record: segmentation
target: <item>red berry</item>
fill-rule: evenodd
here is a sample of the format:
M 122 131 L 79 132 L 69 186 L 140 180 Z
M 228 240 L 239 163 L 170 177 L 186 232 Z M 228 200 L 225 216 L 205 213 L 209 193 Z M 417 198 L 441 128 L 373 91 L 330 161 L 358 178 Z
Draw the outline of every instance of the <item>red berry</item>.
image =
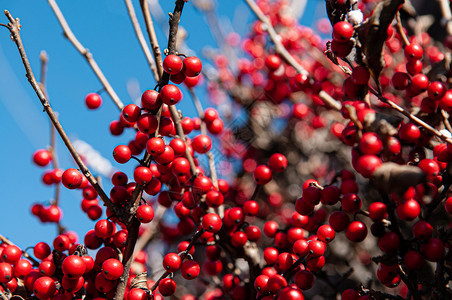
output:
M 186 57 L 183 61 L 183 70 L 184 74 L 188 77 L 194 77 L 200 74 L 200 73 L 202 69 L 202 65 L 201 61 L 198 57 L 192 56 L 190 57 Z
M 192 142 L 192 146 L 195 152 L 202 154 L 205 153 L 210 150 L 212 146 L 212 142 L 210 138 L 206 135 L 202 135 L 202 134 L 195 137 Z
M 278 55 L 268 55 L 265 60 L 265 64 L 270 71 L 272 71 L 276 70 L 280 67 L 282 62 Z
M 62 176 L 62 182 L 65 187 L 69 189 L 75 189 L 81 186 L 81 185 L 83 181 L 83 175 L 77 170 L 73 168 L 68 168 L 70 169 L 65 170 Z
M 154 211 L 152 207 L 152 206 L 143 204 L 145 205 L 140 205 L 137 210 L 136 215 L 138 219 L 141 223 L 148 223 L 152 221 L 154 217 Z
M 169 55 L 164 59 L 163 63 L 163 67 L 165 71 L 169 74 L 174 75 L 178 73 L 182 70 L 183 66 L 183 62 L 181 58 L 179 56 L 175 55 Z
M 272 180 L 272 176 L 273 177 L 271 169 L 265 165 L 260 165 L 255 169 L 254 174 L 254 178 L 257 184 L 262 185 L 264 185 Z
M 102 103 L 102 98 L 96 93 L 90 93 L 86 96 L 85 101 L 86 105 L 88 108 L 89 109 L 96 109 L 100 107 Z
M 372 132 L 367 132 L 362 135 L 362 137 L 359 142 L 359 147 L 360 151 L 364 154 L 378 154 L 383 148 L 383 144 L 380 138 L 376 133 Z
M 183 262 L 181 268 L 181 274 L 185 279 L 190 280 L 197 278 L 200 272 L 200 267 L 198 263 L 196 261 L 192 260 L 187 260 Z
M 163 265 L 164 269 L 171 273 L 175 272 L 180 269 L 182 262 L 181 258 L 178 254 L 174 253 L 169 253 L 164 257 L 163 261 Z
M 39 242 L 34 246 L 33 251 L 33 253 L 35 257 L 42 260 L 43 259 L 50 255 L 51 251 L 50 246 L 47 244 L 43 242 Z
M 268 164 L 271 170 L 275 172 L 281 172 L 285 170 L 287 166 L 287 162 L 288 163 L 286 158 L 283 154 L 277 153 L 275 153 L 271 156 L 270 156 Z
M 11 265 L 12 264 L 10 264 L 6 262 L 0 262 L 0 283 L 6 283 L 13 279 L 13 269 Z
M 143 114 L 138 117 L 137 124 L 138 129 L 141 133 L 148 134 L 152 134 L 156 131 L 158 124 L 157 117 L 152 114 L 150 114 L 146 113 L 148 114 Z
M 165 278 L 161 280 L 158 286 L 160 292 L 162 296 L 169 296 L 173 295 L 176 290 L 176 283 L 171 279 L 169 278 Z
M 156 110 L 162 105 L 162 103 L 158 96 L 160 96 L 158 92 L 154 90 L 147 90 L 142 94 L 141 101 L 141 106 L 147 110 L 151 111 Z
M 137 122 L 138 119 L 141 114 L 141 110 L 140 107 L 134 104 L 127 104 L 122 111 L 122 116 L 126 121 L 130 123 L 134 123 Z
M 162 102 L 168 105 L 173 105 L 179 102 L 182 98 L 182 93 L 178 87 L 174 85 L 170 84 L 167 84 L 161 89 L 160 94 L 160 98 Z
M 120 145 L 116 147 L 115 148 L 113 152 L 113 157 L 117 162 L 122 164 L 127 163 L 130 159 L 132 154 L 130 149 L 128 146 L 124 145 Z
M 51 278 L 46 276 L 44 276 L 37 279 L 36 280 L 33 285 L 33 291 L 36 297 L 40 299 L 47 299 L 51 297 L 55 294 L 56 290 L 56 285 L 54 279 Z
M 123 266 L 121 262 L 117 259 L 113 258 L 109 258 L 102 263 L 102 272 L 105 278 L 109 280 L 116 280 L 120 278 L 123 274 Z
M 138 167 L 137 167 L 134 172 L 134 179 L 136 183 L 141 185 L 145 185 L 150 182 L 153 176 L 152 172 L 149 168 L 142 166 Z
M 407 123 L 403 125 L 402 126 L 399 130 L 399 137 L 403 140 L 407 141 L 408 142 L 413 142 L 417 140 L 421 135 L 421 133 L 419 129 L 415 124 L 411 123 Z
M 221 228 L 222 224 L 221 218 L 215 213 L 209 213 L 205 215 L 202 220 L 202 227 L 205 231 L 214 233 L 218 232 Z
M 410 61 L 416 60 L 420 60 L 421 59 L 423 55 L 423 51 L 422 47 L 418 44 L 414 43 L 411 43 L 405 47 L 404 52 L 406 58 Z
M 84 274 L 86 270 L 86 266 L 84 260 L 80 257 L 76 255 L 71 255 L 67 257 L 63 260 L 62 266 L 62 270 L 65 276 L 66 276 L 72 279 L 78 278 Z
M 364 240 L 367 235 L 367 228 L 365 224 L 363 222 L 359 221 L 352 221 L 348 226 L 346 232 L 346 237 L 351 241 L 356 242 L 360 242 Z
M 97 236 L 104 239 L 108 238 L 112 236 L 115 230 L 115 227 L 113 223 L 106 219 L 103 219 L 96 222 L 95 229 L 96 236 Z
M 339 42 L 345 42 L 349 40 L 353 36 L 354 30 L 353 26 L 349 23 L 345 21 L 341 21 L 336 23 L 333 27 L 333 39 Z
M 33 156 L 33 162 L 37 165 L 42 167 L 46 166 L 50 163 L 52 159 L 52 155 L 51 154 L 48 150 L 42 149 L 40 149 L 35 152 Z

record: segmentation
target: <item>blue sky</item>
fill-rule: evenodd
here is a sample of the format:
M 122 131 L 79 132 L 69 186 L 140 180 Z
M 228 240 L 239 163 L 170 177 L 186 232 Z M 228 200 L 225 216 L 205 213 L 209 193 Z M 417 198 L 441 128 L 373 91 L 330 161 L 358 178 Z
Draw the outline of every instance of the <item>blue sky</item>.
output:
M 45 203 L 51 200 L 54 194 L 53 187 L 44 186 L 40 181 L 44 169 L 33 166 L 31 159 L 33 152 L 49 145 L 49 122 L 37 98 L 26 79 L 24 69 L 15 45 L 9 38 L 9 31 L 0 27 L 0 117 L 2 128 L 0 154 L 0 188 L 2 192 L 0 215 L 0 232 L 22 247 L 31 246 L 40 241 L 51 243 L 56 234 L 56 226 L 52 224 L 43 224 L 30 214 L 30 205 L 35 202 Z M 34 72 L 38 76 L 40 71 L 39 52 L 44 49 L 49 56 L 47 87 L 51 104 L 70 138 L 86 141 L 110 161 L 114 167 L 121 168 L 111 157 L 112 149 L 119 144 L 126 144 L 132 138 L 132 132 L 115 138 L 109 134 L 108 124 L 118 118 L 119 112 L 106 93 L 102 93 L 103 106 L 95 111 L 90 111 L 85 107 L 84 98 L 87 93 L 98 91 L 102 87 L 86 62 L 67 40 L 63 37 L 61 29 L 46 0 L 36 1 L 0 1 L 2 9 L 8 9 L 14 17 L 20 17 L 22 26 L 21 36 Z M 153 88 L 155 83 L 135 36 L 123 1 L 97 1 L 80 0 L 58 2 L 69 24 L 81 43 L 92 52 L 97 62 L 123 102 L 127 104 L 132 103 L 144 90 Z M 202 15 L 188 2 L 184 9 L 181 24 L 188 32 L 187 44 L 199 55 L 202 51 L 202 47 L 215 44 Z M 62 222 L 70 230 L 76 231 L 81 239 L 86 231 L 95 226 L 79 208 L 82 197 L 80 191 L 70 191 L 62 188 L 61 203 L 64 213 Z M 252 17 L 245 3 L 237 0 L 220 1 L 218 9 L 224 31 L 234 30 L 243 36 L 247 29 L 246 25 Z M 310 0 L 303 22 L 309 25 L 315 17 L 322 14 L 323 0 Z M 58 138 L 57 150 L 62 168 L 76 167 L 68 153 Z M 177 106 L 186 115 L 195 117 L 195 111 L 188 98 Z M 173 11 L 174 1 L 161 1 L 163 12 Z M 158 38 L 161 45 L 166 45 L 166 33 L 157 25 Z M 133 1 L 140 21 L 142 16 L 136 1 Z M 200 88 L 199 94 L 206 107 L 205 93 Z M 111 186 L 109 180 L 104 178 L 107 194 Z M 7 23 L 6 18 L 2 13 L 0 22 Z M 126 170 L 133 168 L 130 163 Z

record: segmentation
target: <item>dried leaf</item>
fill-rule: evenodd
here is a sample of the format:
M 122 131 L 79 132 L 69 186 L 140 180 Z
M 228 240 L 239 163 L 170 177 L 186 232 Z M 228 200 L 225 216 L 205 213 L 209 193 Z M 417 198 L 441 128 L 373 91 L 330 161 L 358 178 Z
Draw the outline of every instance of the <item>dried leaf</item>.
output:
M 413 166 L 405 165 L 401 165 L 391 162 L 386 162 L 372 174 L 372 179 L 373 185 L 381 191 L 388 193 L 396 193 L 400 195 L 404 193 L 410 186 L 414 186 L 425 181 L 426 177 L 424 173 L 420 168 Z
M 380 74 L 385 64 L 383 58 L 383 49 L 387 36 L 387 29 L 400 7 L 404 2 L 404 0 L 386 0 L 379 3 L 375 8 L 372 15 L 362 26 L 364 30 L 359 30 L 359 38 L 363 46 L 364 44 L 364 51 L 369 69 L 375 81 L 377 82 Z

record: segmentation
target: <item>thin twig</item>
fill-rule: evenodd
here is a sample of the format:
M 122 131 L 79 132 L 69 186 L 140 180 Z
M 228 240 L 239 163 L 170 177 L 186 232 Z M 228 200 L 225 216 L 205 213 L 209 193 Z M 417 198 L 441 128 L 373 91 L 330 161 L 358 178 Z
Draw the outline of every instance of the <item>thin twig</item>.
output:
M 444 125 L 448 131 L 452 133 L 452 127 L 448 119 L 449 119 L 449 115 L 445 110 L 441 109 L 441 114 L 443 118 L 443 121 Z
M 280 54 L 283 59 L 289 64 L 295 68 L 298 73 L 302 74 L 309 75 L 309 74 L 295 59 L 288 51 L 284 46 L 281 41 L 281 37 L 276 31 L 272 25 L 268 18 L 261 10 L 257 4 L 252 0 L 245 0 L 248 5 L 258 18 L 265 26 L 265 28 L 275 46 L 276 53 Z
M 397 30 L 402 39 L 403 43 L 403 47 L 410 45 L 410 43 L 403 29 L 403 28 L 400 16 L 400 12 L 398 10 L 396 14 L 397 26 Z
M 81 44 L 71 30 L 69 26 L 57 4 L 55 0 L 48 0 L 49 4 L 57 18 L 63 30 L 65 37 L 70 41 L 80 54 L 84 56 L 88 63 L 103 86 L 104 88 L 118 108 L 121 112 L 124 106 L 124 105 L 112 87 L 107 79 L 94 59 L 92 53 Z
M 22 250 L 23 255 L 22 253 L 23 256 L 31 261 L 35 267 L 39 266 L 40 263 L 35 259 L 28 254 L 27 252 L 23 251 Z M 16 245 L 4 236 L 0 234 L 0 241 L 8 245 Z
M 157 83 L 159 81 L 160 77 L 154 60 L 150 50 L 147 43 L 145 39 L 137 18 L 133 4 L 131 0 L 125 0 L 125 3 L 127 7 L 128 13 L 135 31 L 137 37 L 143 51 L 148 62 L 150 68 Z
M 140 0 L 140 4 L 145 22 L 148 35 L 152 50 L 154 55 L 154 59 L 156 63 L 157 71 L 159 76 L 157 77 L 161 79 L 163 74 L 163 67 L 161 51 L 158 42 L 154 27 L 147 0 Z
M 202 229 L 201 229 L 194 234 L 189 244 L 186 249 L 186 250 L 179 254 L 179 257 L 180 255 L 182 261 L 187 257 L 191 249 L 194 245 L 196 241 L 200 238 L 205 231 Z M 161 280 L 165 278 L 171 274 L 171 272 L 165 271 L 160 277 L 154 284 L 151 288 L 150 291 L 153 292 L 158 286 Z
M 41 67 L 40 80 L 39 85 L 48 100 L 48 96 L 46 86 L 46 78 L 48 58 L 46 51 L 41 51 L 40 55 Z M 52 159 L 52 163 L 54 170 L 58 170 L 59 168 L 58 158 L 56 150 L 55 132 L 55 128 L 50 121 L 50 142 L 49 151 L 51 155 Z M 54 198 L 51 205 L 59 206 L 60 186 L 60 181 L 55 184 L 55 193 Z M 64 226 L 61 225 L 60 221 L 57 222 L 58 233 L 61 234 L 66 230 Z
M 100 186 L 95 178 L 86 166 L 75 149 L 60 123 L 38 83 L 33 73 L 22 42 L 19 30 L 20 28 L 19 19 L 14 19 L 6 9 L 4 12 L 10 22 L 8 25 L 8 29 L 10 30 L 11 36 L 17 47 L 24 66 L 26 71 L 26 76 L 49 117 L 63 141 L 69 151 L 82 172 L 97 192 L 105 204 L 116 216 L 120 217 L 119 211 Z
M 404 115 L 410 119 L 412 121 L 418 125 L 421 126 L 431 133 L 447 143 L 452 144 L 452 139 L 448 137 L 424 121 L 410 113 L 392 101 L 388 99 L 383 96 L 378 92 L 376 90 L 369 86 L 369 91 L 376 96 L 383 102 L 387 104 L 393 109 Z

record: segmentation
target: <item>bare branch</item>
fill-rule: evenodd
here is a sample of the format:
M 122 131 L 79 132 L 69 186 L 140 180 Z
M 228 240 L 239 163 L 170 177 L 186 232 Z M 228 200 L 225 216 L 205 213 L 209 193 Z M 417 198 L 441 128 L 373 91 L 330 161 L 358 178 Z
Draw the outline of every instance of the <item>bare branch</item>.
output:
M 154 27 L 147 0 L 140 0 L 140 4 L 145 22 L 148 35 L 151 46 L 154 56 L 155 62 L 156 62 L 157 72 L 159 74 L 158 78 L 162 79 L 163 71 L 163 67 L 161 51 L 158 42 Z
M 48 0 L 49 4 L 57 18 L 63 30 L 65 36 L 74 46 L 80 54 L 84 56 L 88 63 L 103 86 L 106 91 L 120 111 L 123 109 L 124 105 L 112 87 L 107 79 L 94 59 L 93 56 L 88 49 L 85 48 L 78 40 L 71 30 L 69 26 L 57 4 L 55 0 Z
M 151 70 L 156 81 L 158 82 L 160 78 L 159 74 L 157 70 L 155 62 L 152 56 L 151 52 L 145 39 L 137 18 L 133 5 L 131 0 L 125 0 L 125 4 L 126 4 L 129 15 L 137 37 L 143 51 L 145 55 Z
M 69 151 L 82 172 L 97 192 L 105 204 L 116 216 L 120 217 L 119 211 L 102 189 L 95 178 L 83 162 L 58 120 L 58 119 L 42 90 L 37 82 L 32 70 L 23 45 L 19 31 L 20 27 L 19 20 L 12 17 L 9 11 L 5 10 L 4 12 L 10 22 L 8 27 L 12 38 L 18 49 L 24 66 L 26 71 L 26 76 L 49 117 L 63 141 Z

